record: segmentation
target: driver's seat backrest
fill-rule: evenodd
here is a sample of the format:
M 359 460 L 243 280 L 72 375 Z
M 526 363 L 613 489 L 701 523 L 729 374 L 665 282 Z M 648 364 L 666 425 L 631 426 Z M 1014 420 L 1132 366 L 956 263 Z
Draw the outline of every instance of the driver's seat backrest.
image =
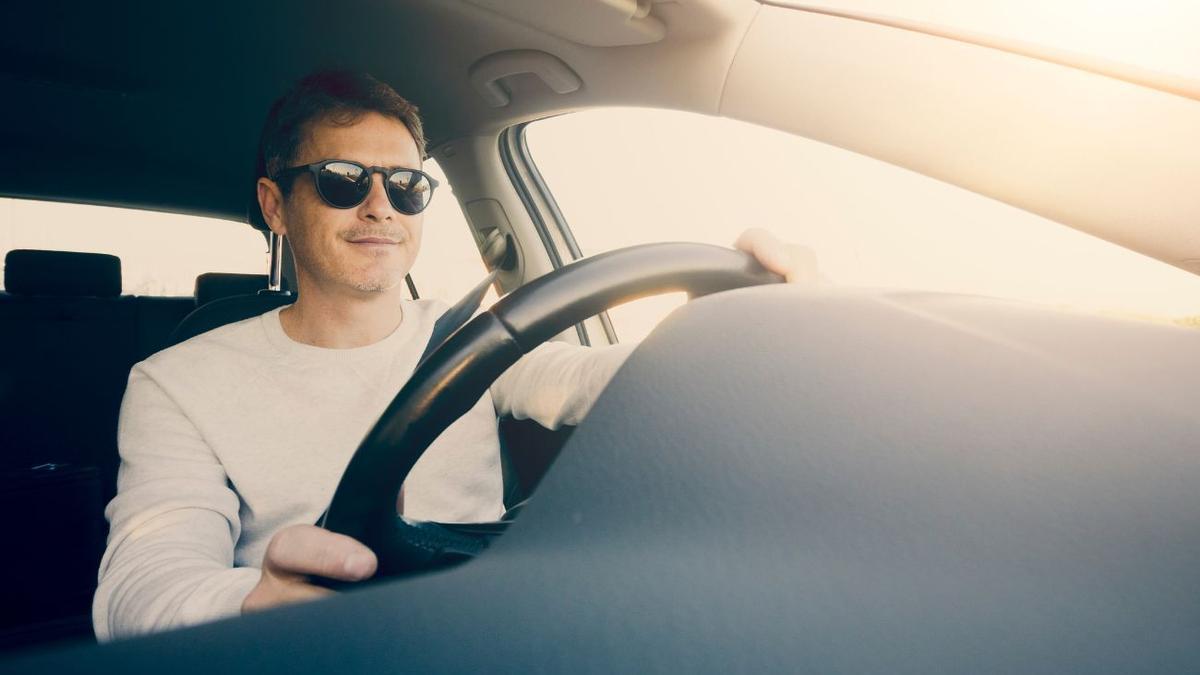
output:
M 176 328 L 167 341 L 166 347 L 172 346 L 208 331 L 224 325 L 251 318 L 295 301 L 296 295 L 284 292 L 261 292 L 253 295 L 238 295 L 217 299 L 200 306 L 185 317 Z
M 268 288 L 268 275 L 264 274 L 231 273 L 221 272 L 208 272 L 199 275 L 196 279 L 194 287 L 195 306 L 199 307 L 219 299 L 239 295 L 251 295 Z M 281 278 L 281 289 L 285 291 L 290 290 L 287 278 Z

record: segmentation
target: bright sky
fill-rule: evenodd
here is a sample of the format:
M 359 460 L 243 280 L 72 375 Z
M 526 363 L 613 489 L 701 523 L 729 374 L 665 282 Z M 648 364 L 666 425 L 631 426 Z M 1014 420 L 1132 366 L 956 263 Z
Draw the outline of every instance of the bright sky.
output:
M 560 116 L 531 125 L 528 138 L 531 151 L 583 249 L 588 254 L 648 241 L 691 240 L 729 246 L 744 228 L 758 225 L 815 250 L 824 276 L 839 286 L 898 287 L 979 294 L 1140 316 L 1171 317 L 1200 314 L 1200 277 L 1007 205 L 894 166 L 796 136 L 732 120 L 664 110 L 610 109 Z M 635 327 L 622 331 L 622 320 L 614 319 L 622 336 L 644 334 L 665 305 L 661 300 L 646 314 L 630 312 L 624 319 Z
M 15 248 L 25 248 L 112 253 L 122 258 L 123 293 L 145 295 L 191 295 L 195 279 L 201 273 L 211 271 L 265 273 L 267 268 L 267 244 L 263 236 L 244 223 L 157 212 L 4 198 L 0 200 L 0 253 Z
M 826 277 L 838 285 L 900 287 L 972 293 L 1144 317 L 1179 317 L 1200 314 L 1200 277 L 992 200 L 868 158 L 783 133 L 735 121 L 663 110 L 609 109 L 562 116 L 530 125 L 529 147 L 586 253 L 655 240 L 684 239 L 727 245 L 747 226 L 761 226 L 815 249 Z M 1200 80 L 1200 2 L 1156 0 L 1133 3 L 1110 0 L 800 0 L 794 4 L 869 12 L 1028 42 Z M 621 336 L 642 336 L 679 299 L 645 301 L 613 312 Z

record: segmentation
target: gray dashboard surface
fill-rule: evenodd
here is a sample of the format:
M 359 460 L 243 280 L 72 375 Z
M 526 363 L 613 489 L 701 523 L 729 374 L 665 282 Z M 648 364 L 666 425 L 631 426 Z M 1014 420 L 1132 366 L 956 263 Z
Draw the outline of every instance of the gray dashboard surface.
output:
M 107 646 L 62 651 L 5 664 L 13 672 L 329 673 L 522 671 L 583 672 L 1182 672 L 1200 663 L 1200 424 L 1198 417 L 1200 331 L 1043 310 L 996 300 L 920 293 L 816 292 L 768 285 L 704 297 L 676 311 L 634 353 L 573 437 L 514 528 L 476 561 L 445 572 L 387 583 L 319 602 Z

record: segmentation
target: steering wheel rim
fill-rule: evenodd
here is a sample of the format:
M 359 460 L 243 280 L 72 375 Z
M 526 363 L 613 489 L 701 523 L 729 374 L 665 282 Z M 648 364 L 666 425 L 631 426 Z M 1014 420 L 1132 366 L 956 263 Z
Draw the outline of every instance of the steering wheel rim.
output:
M 614 305 L 649 295 L 684 290 L 692 297 L 742 287 L 783 281 L 781 276 L 766 271 L 752 257 L 740 251 L 697 243 L 661 243 L 622 248 L 571 263 L 518 288 L 463 326 L 421 362 L 359 446 L 343 474 L 329 506 L 317 525 L 356 538 L 374 551 L 379 561 L 376 578 L 399 576 L 469 558 L 479 553 L 502 527 L 498 524 L 460 525 L 413 522 L 395 514 L 396 494 L 418 460 L 445 429 L 470 409 L 504 371 L 525 354 L 563 330 Z

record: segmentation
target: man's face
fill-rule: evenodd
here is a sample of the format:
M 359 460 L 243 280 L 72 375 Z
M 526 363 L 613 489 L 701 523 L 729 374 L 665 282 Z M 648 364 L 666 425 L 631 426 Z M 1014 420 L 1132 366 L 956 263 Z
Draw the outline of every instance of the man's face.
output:
M 295 256 L 298 277 L 302 286 L 315 286 L 325 291 L 367 294 L 386 291 L 399 285 L 413 264 L 421 242 L 423 214 L 408 215 L 395 211 L 388 199 L 379 174 L 372 175 L 371 191 L 364 202 L 355 208 L 340 209 L 327 205 L 317 194 L 311 173 L 295 177 L 290 195 L 284 200 L 282 212 L 284 229 Z M 313 126 L 293 165 L 303 165 L 327 159 L 351 160 L 367 166 L 420 168 L 421 160 L 415 141 L 401 121 L 375 113 L 366 113 L 354 124 L 345 127 L 321 123 Z M 385 239 L 395 243 L 367 243 L 366 238 Z

